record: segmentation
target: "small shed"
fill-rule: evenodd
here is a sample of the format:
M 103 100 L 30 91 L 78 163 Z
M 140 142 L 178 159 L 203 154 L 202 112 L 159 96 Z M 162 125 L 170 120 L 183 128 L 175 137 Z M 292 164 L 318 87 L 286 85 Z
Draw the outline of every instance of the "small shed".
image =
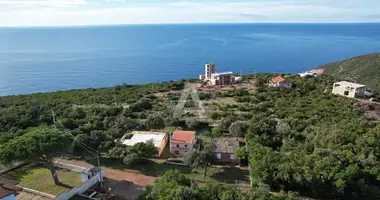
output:
M 221 137 L 219 138 L 214 138 L 212 142 L 212 152 L 214 156 L 215 162 L 220 163 L 232 164 L 240 162 L 239 161 L 239 160 L 235 158 L 234 154 L 236 149 L 240 147 L 240 142 L 235 139 L 237 138 L 233 137 Z

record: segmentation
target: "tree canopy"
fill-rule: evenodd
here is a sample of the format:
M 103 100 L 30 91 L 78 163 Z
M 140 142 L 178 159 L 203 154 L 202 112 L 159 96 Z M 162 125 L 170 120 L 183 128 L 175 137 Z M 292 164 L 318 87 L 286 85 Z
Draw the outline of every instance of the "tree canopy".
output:
M 69 149 L 72 145 L 72 141 L 69 135 L 65 133 L 54 128 L 46 127 L 41 127 L 37 128 L 33 128 L 25 134 L 17 137 L 3 144 L 0 144 L 0 162 L 5 163 L 10 162 L 16 160 L 26 160 L 37 163 L 42 164 L 49 168 L 53 176 L 55 183 L 58 184 L 59 182 L 53 163 L 53 159 Z
M 157 179 L 153 186 L 149 186 L 139 195 L 138 200 L 296 200 L 300 199 L 298 195 L 291 193 L 281 193 L 278 195 L 262 194 L 256 191 L 243 192 L 236 188 L 232 186 L 219 184 L 215 183 L 206 183 L 201 186 L 196 183 L 192 181 L 184 175 L 180 174 L 179 170 L 168 170 L 164 175 Z

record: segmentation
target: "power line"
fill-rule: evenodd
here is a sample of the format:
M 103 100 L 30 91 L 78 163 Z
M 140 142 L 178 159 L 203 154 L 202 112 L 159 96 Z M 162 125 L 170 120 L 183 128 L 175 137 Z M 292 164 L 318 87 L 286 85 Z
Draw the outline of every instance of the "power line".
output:
M 74 143 L 75 142 L 76 142 L 81 145 L 81 147 L 85 149 L 87 151 L 92 154 L 94 154 L 94 152 L 98 152 L 98 151 L 84 144 L 84 143 L 77 139 L 76 138 L 64 125 L 59 119 L 57 120 L 55 119 L 55 115 L 54 111 L 52 111 L 53 119 L 55 125 L 56 127 L 56 122 L 58 121 L 63 127 L 65 131 L 65 132 L 69 133 L 69 134 L 72 138 Z M 93 152 L 89 151 L 92 150 Z M 88 150 L 89 149 L 91 150 Z
M 84 149 L 90 153 L 96 156 L 97 158 L 97 163 L 99 170 L 100 168 L 100 155 L 98 150 L 94 150 L 94 149 L 86 145 L 79 140 L 75 138 L 75 137 L 64 125 L 60 120 L 58 120 L 63 127 L 65 131 L 66 132 L 70 134 L 71 137 L 72 135 L 73 141 L 73 142 L 77 141 L 81 146 Z M 52 111 L 53 119 L 55 125 L 56 127 L 56 122 L 54 110 Z M 101 180 L 100 183 L 101 187 L 103 187 L 103 184 Z M 94 152 L 89 151 L 92 150 L 94 151 Z M 94 153 L 95 152 L 96 152 L 96 154 Z M 88 150 L 89 148 L 90 150 Z

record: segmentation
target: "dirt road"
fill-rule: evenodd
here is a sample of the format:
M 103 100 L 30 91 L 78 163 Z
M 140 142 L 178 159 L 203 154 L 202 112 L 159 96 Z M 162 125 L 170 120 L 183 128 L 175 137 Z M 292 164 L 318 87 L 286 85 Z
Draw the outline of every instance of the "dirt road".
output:
M 116 195 L 122 196 L 126 199 L 132 199 L 130 200 L 136 199 L 138 195 L 143 188 L 148 185 L 152 185 L 157 178 L 158 177 L 148 176 L 139 173 L 135 173 L 125 170 L 121 170 L 104 167 L 101 167 L 104 171 L 106 179 L 104 183 L 106 188 L 111 188 L 110 192 Z M 59 162 L 61 162 L 79 166 L 89 168 L 94 166 L 84 161 L 59 159 Z

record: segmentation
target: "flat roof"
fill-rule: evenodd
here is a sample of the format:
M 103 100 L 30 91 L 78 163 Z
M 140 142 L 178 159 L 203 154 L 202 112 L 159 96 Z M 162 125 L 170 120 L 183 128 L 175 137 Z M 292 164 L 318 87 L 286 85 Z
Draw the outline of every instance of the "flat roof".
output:
M 155 147 L 159 148 L 160 147 L 163 140 L 166 136 L 166 134 L 165 132 L 161 132 L 143 131 L 134 131 L 130 134 L 134 135 L 129 139 L 124 139 L 124 141 L 122 143 L 128 146 L 132 146 L 138 143 L 143 142 L 147 142 L 150 140 L 152 140 L 155 146 Z
M 230 75 L 234 73 L 232 72 L 219 72 L 215 73 L 215 75 Z
M 219 138 L 214 138 L 212 142 L 212 152 L 219 153 L 234 153 L 234 152 L 238 147 L 239 149 L 239 141 L 236 140 L 236 137 L 223 137 Z
M 366 87 L 365 86 L 365 85 L 355 83 L 346 81 L 339 81 L 341 82 L 336 82 L 333 84 L 337 84 L 351 87 L 356 88 Z

